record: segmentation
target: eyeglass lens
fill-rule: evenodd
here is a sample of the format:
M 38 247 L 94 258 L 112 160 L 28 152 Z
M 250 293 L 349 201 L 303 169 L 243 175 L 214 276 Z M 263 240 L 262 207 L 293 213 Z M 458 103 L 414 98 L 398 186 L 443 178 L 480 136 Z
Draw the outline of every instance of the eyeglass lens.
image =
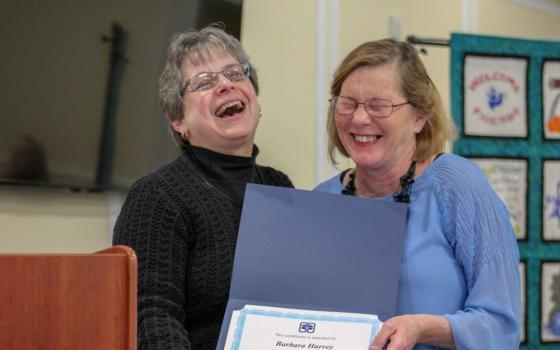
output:
M 386 117 L 390 116 L 393 110 L 393 106 L 391 102 L 387 100 L 381 99 L 371 99 L 366 101 L 362 103 L 359 103 L 351 98 L 347 98 L 342 96 L 337 96 L 339 97 L 333 98 L 335 112 L 340 114 L 347 115 L 354 113 L 360 104 L 363 104 L 367 113 L 374 117 Z
M 226 67 L 223 71 L 219 72 L 204 72 L 197 75 L 188 80 L 188 85 L 192 91 L 207 90 L 212 88 L 218 84 L 219 78 L 219 74 L 223 73 L 226 78 L 233 82 L 241 81 L 246 79 L 249 75 L 249 65 L 247 64 L 244 65 L 240 64 L 234 64 Z

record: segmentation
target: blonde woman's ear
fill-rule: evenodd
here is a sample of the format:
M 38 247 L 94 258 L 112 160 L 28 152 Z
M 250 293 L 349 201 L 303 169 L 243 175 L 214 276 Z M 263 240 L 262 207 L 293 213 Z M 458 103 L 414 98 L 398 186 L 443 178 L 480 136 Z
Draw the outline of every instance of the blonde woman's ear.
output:
M 422 131 L 426 123 L 428 118 L 427 118 L 426 114 L 422 113 L 418 113 L 416 117 L 414 128 L 415 133 L 418 134 Z

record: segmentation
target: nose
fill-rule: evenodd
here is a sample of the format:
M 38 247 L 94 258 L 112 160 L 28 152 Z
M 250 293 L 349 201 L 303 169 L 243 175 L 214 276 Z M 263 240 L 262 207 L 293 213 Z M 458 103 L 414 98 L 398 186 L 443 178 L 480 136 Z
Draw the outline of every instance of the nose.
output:
M 216 92 L 221 93 L 222 93 L 233 88 L 234 84 L 231 80 L 229 80 L 223 73 L 218 75 L 218 82 L 216 88 Z
M 352 116 L 352 120 L 354 123 L 366 125 L 371 124 L 372 120 L 372 118 L 367 112 L 363 103 L 359 103 L 357 108 L 354 112 Z

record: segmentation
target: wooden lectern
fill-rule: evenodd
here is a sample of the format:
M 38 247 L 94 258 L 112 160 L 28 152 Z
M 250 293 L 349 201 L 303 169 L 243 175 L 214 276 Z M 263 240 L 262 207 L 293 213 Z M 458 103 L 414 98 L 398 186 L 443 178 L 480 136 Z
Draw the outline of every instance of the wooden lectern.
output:
M 130 248 L 123 246 L 116 246 L 93 254 L 0 254 L 0 349 L 15 349 L 19 350 L 36 349 L 101 349 L 105 350 L 136 349 L 137 262 L 135 254 Z

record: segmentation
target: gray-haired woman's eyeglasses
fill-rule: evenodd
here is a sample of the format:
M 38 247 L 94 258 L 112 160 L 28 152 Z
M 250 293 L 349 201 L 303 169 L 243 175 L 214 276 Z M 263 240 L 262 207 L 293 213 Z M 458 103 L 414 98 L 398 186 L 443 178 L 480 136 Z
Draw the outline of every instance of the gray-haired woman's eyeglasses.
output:
M 245 63 L 241 64 L 234 64 L 226 66 L 222 71 L 214 72 L 202 72 L 197 74 L 186 81 L 180 92 L 182 97 L 186 91 L 200 91 L 209 90 L 216 86 L 219 80 L 219 74 L 221 73 L 228 79 L 233 82 L 245 80 L 250 76 L 250 67 L 249 63 Z

